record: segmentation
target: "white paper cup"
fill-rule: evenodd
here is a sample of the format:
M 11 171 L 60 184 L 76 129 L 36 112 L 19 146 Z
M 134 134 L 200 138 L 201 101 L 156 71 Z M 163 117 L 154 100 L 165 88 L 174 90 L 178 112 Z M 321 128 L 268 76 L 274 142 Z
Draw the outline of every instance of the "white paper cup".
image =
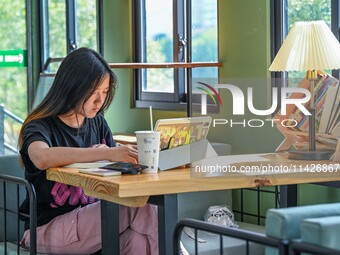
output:
M 136 131 L 135 134 L 136 134 L 138 151 L 139 162 L 140 164 L 148 166 L 149 167 L 145 169 L 144 168 L 143 173 L 157 173 L 158 169 L 159 160 L 160 142 L 160 132 L 146 131 Z

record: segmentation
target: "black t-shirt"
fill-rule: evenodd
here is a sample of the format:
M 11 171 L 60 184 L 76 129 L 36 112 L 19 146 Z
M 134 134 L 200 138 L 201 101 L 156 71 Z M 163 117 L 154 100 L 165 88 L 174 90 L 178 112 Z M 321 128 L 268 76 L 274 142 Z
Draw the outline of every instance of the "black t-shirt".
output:
M 85 124 L 80 128 L 73 128 L 67 125 L 57 117 L 49 117 L 38 120 L 34 120 L 25 126 L 23 134 L 23 145 L 20 152 L 25 168 L 25 178 L 34 185 L 37 196 L 37 225 L 40 226 L 49 222 L 55 217 L 71 211 L 80 206 L 95 202 L 94 198 L 86 196 L 81 188 L 68 185 L 52 181 L 46 180 L 46 171 L 37 169 L 28 156 L 28 148 L 31 143 L 35 141 L 43 141 L 51 147 L 90 147 L 95 144 L 100 144 L 104 138 L 107 144 L 110 148 L 115 146 L 110 129 L 103 116 L 99 114 L 95 117 L 90 119 L 85 118 Z M 26 199 L 21 206 L 21 211 L 25 212 L 29 212 L 29 201 Z M 28 218 L 26 221 L 25 228 L 28 229 Z

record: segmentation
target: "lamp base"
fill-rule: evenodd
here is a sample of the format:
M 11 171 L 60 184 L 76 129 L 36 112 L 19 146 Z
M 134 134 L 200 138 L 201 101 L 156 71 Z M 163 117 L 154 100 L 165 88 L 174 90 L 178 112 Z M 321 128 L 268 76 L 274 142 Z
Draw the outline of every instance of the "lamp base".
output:
M 306 150 L 289 150 L 288 153 L 289 153 L 288 157 L 289 159 L 306 160 L 329 160 L 334 153 L 334 151 L 330 150 L 318 150 L 314 151 Z

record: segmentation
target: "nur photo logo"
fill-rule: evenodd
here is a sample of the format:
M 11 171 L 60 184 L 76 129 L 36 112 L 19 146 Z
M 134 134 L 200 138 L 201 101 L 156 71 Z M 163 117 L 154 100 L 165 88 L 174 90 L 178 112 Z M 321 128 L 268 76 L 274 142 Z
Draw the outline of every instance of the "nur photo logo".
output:
M 201 94 L 201 113 L 202 115 L 206 115 L 207 113 L 207 95 L 209 95 L 211 99 L 212 99 L 215 105 L 217 104 L 216 100 L 214 96 L 214 94 L 217 98 L 220 104 L 221 107 L 223 105 L 222 100 L 219 94 L 215 89 L 215 88 L 210 85 L 203 82 L 196 82 L 199 84 L 204 86 L 206 87 L 197 87 L 197 89 L 198 89 L 206 93 L 207 94 Z
M 201 93 L 201 115 L 207 115 L 207 95 L 211 98 L 215 105 L 217 104 L 215 96 L 222 108 L 221 92 L 225 91 L 225 93 L 231 93 L 232 99 L 232 114 L 239 116 L 245 115 L 245 105 L 247 105 L 249 112 L 257 116 L 269 116 L 275 112 L 278 107 L 280 107 L 282 116 L 286 116 L 287 105 L 293 105 L 299 109 L 306 117 L 312 114 L 305 108 L 304 104 L 308 102 L 311 98 L 311 94 L 309 90 L 302 88 L 281 88 L 280 98 L 278 98 L 278 88 L 272 88 L 272 103 L 269 109 L 256 109 L 254 105 L 253 87 L 248 87 L 245 96 L 243 92 L 238 86 L 230 84 L 218 84 L 214 86 L 201 82 L 196 82 L 202 86 L 195 87 L 205 93 Z M 213 119 L 213 126 L 224 124 L 230 124 L 230 126 L 240 125 L 252 127 L 260 127 L 264 125 L 265 121 L 271 122 L 273 127 L 275 121 L 280 121 L 281 125 L 287 127 L 286 123 L 290 123 L 288 127 L 293 127 L 297 125 L 297 122 L 293 119 L 286 119 L 282 120 L 276 119 L 249 119 L 248 121 L 244 120 L 240 122 L 236 122 L 231 119 L 230 120 L 224 119 Z M 303 95 L 298 98 L 292 98 L 288 97 L 293 93 L 299 93 Z M 218 89 L 220 93 L 217 92 Z

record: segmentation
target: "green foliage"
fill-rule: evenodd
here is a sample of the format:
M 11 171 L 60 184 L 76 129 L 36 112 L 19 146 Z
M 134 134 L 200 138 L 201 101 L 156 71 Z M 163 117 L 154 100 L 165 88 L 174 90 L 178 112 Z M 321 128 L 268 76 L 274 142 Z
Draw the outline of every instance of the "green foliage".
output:
M 210 28 L 200 32 L 202 33 L 197 33 L 193 36 L 192 41 L 192 62 L 207 62 L 218 61 L 217 37 L 217 33 L 215 28 Z M 193 70 L 193 78 L 216 78 L 218 75 L 218 68 L 197 68 Z
M 210 28 L 194 35 L 192 39 L 192 62 L 209 62 L 218 60 L 217 41 L 217 36 L 216 29 Z M 154 37 L 157 39 L 147 39 L 147 62 L 161 63 L 173 61 L 173 46 L 172 48 L 173 40 L 164 34 Z M 146 71 L 147 75 L 147 91 L 170 92 L 174 92 L 173 69 L 149 69 Z M 200 77 L 205 78 L 212 78 L 217 77 L 218 73 L 217 68 L 195 68 L 193 71 L 193 77 L 196 78 Z
M 166 92 L 170 92 L 170 93 L 174 91 L 173 73 L 173 69 L 160 69 L 148 69 L 144 71 L 147 77 L 147 88 L 144 88 L 148 91 Z M 166 62 L 166 52 L 163 51 L 166 49 L 162 48 L 168 44 L 166 41 L 172 41 L 169 39 L 166 40 L 165 37 L 160 44 L 159 41 L 147 40 L 147 61 L 151 63 L 162 63 Z
M 330 27 L 331 23 L 331 0 L 288 0 L 288 31 L 296 21 L 301 21 L 324 20 Z M 289 72 L 289 87 L 296 87 L 304 76 L 305 76 L 305 72 Z
M 297 21 L 305 21 L 320 20 L 324 20 L 329 26 L 331 23 L 331 0 L 288 0 L 288 24 L 289 28 Z
M 22 49 L 26 49 L 26 24 L 25 1 L 21 0 L 13 0 L 11 1 L 0 1 L 0 49 L 5 50 Z M 0 68 L 0 104 L 3 104 L 5 108 L 21 118 L 25 118 L 27 114 L 27 68 Z M 5 130 L 5 141 L 15 147 L 16 146 L 17 136 L 21 125 L 5 116 L 4 124 Z
M 48 20 L 50 45 L 50 49 L 49 56 L 52 57 L 61 57 L 65 56 L 67 52 L 66 43 L 66 9 L 65 0 L 48 0 L 48 16 L 49 20 Z
M 78 47 L 85 46 L 94 49 L 98 49 L 97 44 L 97 23 L 96 2 L 98 1 L 92 0 L 76 0 L 77 10 L 77 31 Z
M 25 0 L 13 0 L 11 1 L 0 1 L 0 49 L 6 50 L 13 49 L 26 49 L 26 25 Z M 0 84 L 0 104 L 4 104 L 5 108 L 9 110 L 21 118 L 25 118 L 27 114 L 27 68 L 0 68 L 0 73 L 1 77 Z M 66 17 L 65 0 L 49 0 L 49 20 L 50 42 L 50 57 L 62 57 L 66 55 Z M 79 42 L 77 46 L 85 46 L 97 49 L 97 42 L 96 31 L 97 33 L 96 20 L 96 0 L 77 0 L 77 25 Z
M 26 49 L 26 29 L 25 1 L 21 0 L 13 0 L 11 1 L 0 1 L 0 49 L 6 50 L 17 49 Z M 0 104 L 4 105 L 6 109 L 23 118 L 27 115 L 27 83 L 26 68 L 0 68 Z
M 26 1 L 22 0 L 14 0 L 8 1 L 2 0 L 0 3 L 0 49 L 4 50 L 21 49 L 26 49 L 26 14 L 25 5 Z M 28 112 L 27 93 L 27 68 L 0 68 L 0 104 L 4 105 L 6 109 L 13 113 L 22 119 L 26 118 Z M 49 57 L 62 57 L 66 55 L 66 13 L 65 0 L 48 0 L 49 14 L 49 26 L 50 48 Z M 77 10 L 77 16 L 78 46 L 85 46 L 97 49 L 96 0 L 76 0 Z M 13 146 L 16 144 L 17 136 L 21 124 L 17 124 L 8 118 L 5 118 L 5 140 Z M 55 64 L 52 71 L 56 71 L 57 65 Z
M 97 49 L 97 25 L 96 0 L 76 0 L 76 19 L 77 41 L 77 47 L 83 47 L 81 46 Z M 67 52 L 66 29 L 66 9 L 65 0 L 49 0 L 49 25 L 50 47 L 50 53 L 49 53 L 51 57 L 61 57 L 65 56 Z

